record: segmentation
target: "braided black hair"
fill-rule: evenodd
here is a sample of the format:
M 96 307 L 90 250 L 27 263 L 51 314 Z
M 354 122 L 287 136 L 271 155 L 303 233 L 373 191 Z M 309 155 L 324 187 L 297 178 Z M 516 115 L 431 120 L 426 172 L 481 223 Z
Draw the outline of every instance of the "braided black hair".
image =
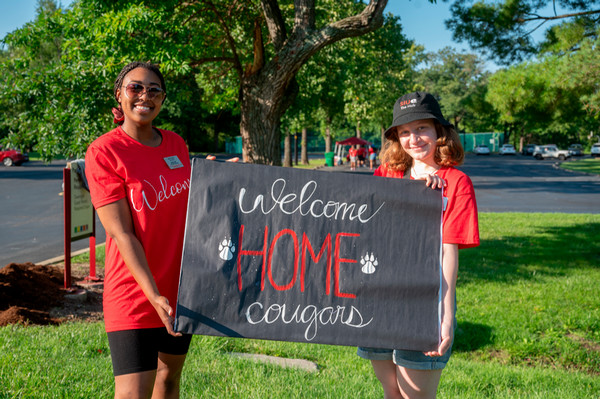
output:
M 137 68 L 143 68 L 153 72 L 159 77 L 161 87 L 166 94 L 166 87 L 164 78 L 157 65 L 147 62 L 148 63 L 140 62 L 132 62 L 128 64 L 121 70 L 114 83 L 114 96 L 117 100 L 117 90 L 121 89 L 123 82 L 125 76 L 131 71 Z M 166 97 L 163 98 L 163 102 Z

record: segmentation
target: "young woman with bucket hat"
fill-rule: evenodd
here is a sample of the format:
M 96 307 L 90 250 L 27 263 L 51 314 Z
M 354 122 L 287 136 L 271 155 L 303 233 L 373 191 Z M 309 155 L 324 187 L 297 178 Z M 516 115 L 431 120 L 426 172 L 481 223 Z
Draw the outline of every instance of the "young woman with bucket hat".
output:
M 400 97 L 394 105 L 392 125 L 385 132 L 386 142 L 381 155 L 381 165 L 375 172 L 375 176 L 424 180 L 433 188 L 443 187 L 443 200 L 442 293 L 440 307 L 440 341 L 437 349 L 427 352 L 396 349 L 358 348 L 358 355 L 371 361 L 374 371 L 384 390 L 384 398 L 435 398 L 442 371 L 450 357 L 456 325 L 456 285 L 459 249 L 479 246 L 479 236 L 476 200 L 472 183 L 467 175 L 454 167 L 463 163 L 464 151 L 453 125 L 444 118 L 437 101 L 430 93 L 414 92 Z

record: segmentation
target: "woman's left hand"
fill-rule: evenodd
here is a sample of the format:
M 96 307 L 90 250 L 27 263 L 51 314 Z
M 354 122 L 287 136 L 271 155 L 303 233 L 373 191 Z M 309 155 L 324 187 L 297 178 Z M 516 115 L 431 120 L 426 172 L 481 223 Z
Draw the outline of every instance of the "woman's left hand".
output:
M 441 330 L 441 341 L 438 347 L 437 351 L 433 351 L 423 352 L 426 356 L 437 357 L 443 356 L 452 345 L 454 329 L 452 327 L 452 322 L 448 323 L 442 323 Z

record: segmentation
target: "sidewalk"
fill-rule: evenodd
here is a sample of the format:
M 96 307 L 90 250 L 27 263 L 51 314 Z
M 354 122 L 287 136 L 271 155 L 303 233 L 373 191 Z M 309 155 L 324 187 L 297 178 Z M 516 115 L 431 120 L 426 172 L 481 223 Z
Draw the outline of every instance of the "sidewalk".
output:
M 320 166 L 314 169 L 315 170 L 331 172 L 338 172 L 347 173 L 360 174 L 373 175 L 375 169 L 370 169 L 368 166 L 364 167 L 358 167 L 353 172 L 350 168 L 349 163 L 346 163 L 342 165 L 330 166 Z

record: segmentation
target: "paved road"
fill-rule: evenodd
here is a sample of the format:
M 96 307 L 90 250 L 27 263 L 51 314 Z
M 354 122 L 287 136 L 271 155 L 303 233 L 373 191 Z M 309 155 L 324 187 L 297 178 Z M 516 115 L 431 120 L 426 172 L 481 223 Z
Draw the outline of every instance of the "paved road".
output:
M 38 161 L 31 161 L 19 167 L 0 167 L 0 185 L 1 189 L 0 202 L 0 267 L 12 262 L 18 263 L 29 262 L 35 263 L 64 254 L 62 178 L 63 169 L 66 165 L 66 161 L 55 161 L 50 164 L 45 164 Z M 72 251 L 89 247 L 89 239 L 83 239 L 72 243 Z M 97 243 L 105 242 L 105 231 L 97 219 Z
M 554 212 L 577 213 L 600 213 L 600 177 L 596 175 L 578 174 L 554 167 L 555 162 L 551 160 L 537 160 L 531 157 L 514 156 L 476 156 L 470 155 L 461 169 L 470 176 L 475 187 L 479 210 L 485 212 Z
M 479 210 L 485 212 L 541 212 L 600 213 L 600 177 L 568 172 L 553 167 L 554 162 L 548 160 L 540 161 L 527 157 L 474 156 L 469 154 L 462 168 L 472 179 L 476 190 Z M 0 267 L 11 262 L 39 262 L 63 254 L 63 215 L 61 191 L 63 161 L 56 161 L 47 166 L 39 162 L 29 162 L 20 167 L 0 167 L 0 185 L 2 189 L 0 197 Z M 72 243 L 72 251 L 88 247 L 88 239 Z M 97 243 L 103 242 L 106 237 L 101 225 L 97 222 L 98 232 Z M 348 166 L 321 169 L 333 172 L 350 172 Z M 373 173 L 367 168 L 360 168 L 357 173 Z
M 537 160 L 531 157 L 518 156 L 501 156 L 497 155 L 479 156 L 468 154 L 464 164 L 459 168 L 471 177 L 475 188 L 479 212 L 553 212 L 576 213 L 600 213 L 600 176 L 575 173 L 555 168 L 555 162 L 548 160 Z M 337 171 L 351 173 L 347 164 L 330 168 L 322 168 L 321 170 Z M 355 173 L 373 173 L 367 168 L 359 168 Z

